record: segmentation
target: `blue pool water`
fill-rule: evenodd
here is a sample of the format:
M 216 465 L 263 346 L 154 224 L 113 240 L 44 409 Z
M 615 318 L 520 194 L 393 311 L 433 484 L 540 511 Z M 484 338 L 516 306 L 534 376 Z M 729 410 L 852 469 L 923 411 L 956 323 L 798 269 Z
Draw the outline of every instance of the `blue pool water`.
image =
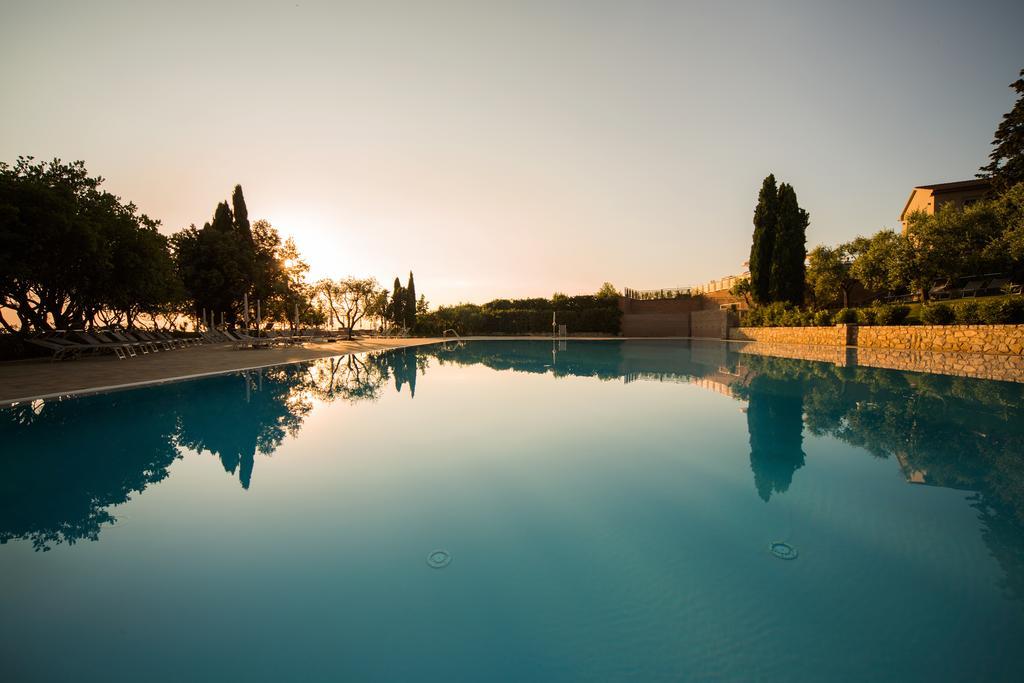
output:
M 1019 385 L 757 356 L 717 342 L 502 341 L 453 344 L 328 359 L 95 396 L 14 406 L 0 412 L 0 678 L 11 681 L 236 680 L 428 681 L 677 680 L 770 681 L 1019 681 L 1024 659 L 1024 393 Z M 796 559 L 775 556 L 771 544 L 787 544 Z

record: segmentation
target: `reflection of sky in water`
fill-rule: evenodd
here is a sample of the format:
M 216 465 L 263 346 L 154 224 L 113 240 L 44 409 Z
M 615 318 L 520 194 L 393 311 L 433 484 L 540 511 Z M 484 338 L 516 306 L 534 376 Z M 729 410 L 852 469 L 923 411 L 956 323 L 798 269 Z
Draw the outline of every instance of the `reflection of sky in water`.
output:
M 1021 386 L 743 355 L 716 343 L 569 342 L 562 351 L 544 342 L 480 342 L 341 358 L 6 410 L 0 422 L 0 540 L 0 649 L 15 679 L 311 678 L 405 680 L 670 679 L 865 680 L 1006 679 L 1021 666 L 1018 644 L 1024 632 L 1024 481 Z M 793 563 L 772 558 L 767 544 L 781 539 L 801 553 Z M 452 552 L 452 565 L 432 571 L 424 560 L 437 547 Z

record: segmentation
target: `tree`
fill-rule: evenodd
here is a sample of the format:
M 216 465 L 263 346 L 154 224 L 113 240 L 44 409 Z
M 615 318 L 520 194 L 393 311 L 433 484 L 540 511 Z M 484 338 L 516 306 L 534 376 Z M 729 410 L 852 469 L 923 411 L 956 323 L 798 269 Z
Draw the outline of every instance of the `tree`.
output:
M 1011 188 L 993 202 L 993 211 L 995 215 L 995 219 L 1001 231 L 1000 237 L 989 245 L 987 256 L 995 261 L 1002 259 L 1008 260 L 1007 265 L 1013 269 L 1018 277 L 1022 275 L 1024 268 L 1024 182 L 1020 182 Z
M 414 329 L 416 325 L 417 304 L 415 285 L 412 271 L 409 272 L 408 284 L 405 292 L 405 324 L 407 328 Z
M 1006 191 L 1016 184 L 1024 181 L 1024 68 L 1020 72 L 1020 78 L 1008 86 L 1017 93 L 1018 98 L 1012 109 L 1005 114 L 996 131 L 992 142 L 993 148 L 989 155 L 990 163 L 980 169 L 979 177 L 991 177 L 994 190 L 1000 194 Z
M 742 297 L 748 307 L 751 303 L 751 281 L 749 277 L 738 280 L 730 289 L 730 294 L 734 296 Z
M 233 227 L 238 234 L 243 240 L 252 241 L 252 235 L 247 208 L 241 185 L 236 185 L 232 194 L 232 201 Z
M 752 247 L 750 255 L 751 291 L 755 303 L 770 303 L 770 287 L 771 267 L 774 250 L 776 231 L 778 192 L 774 175 L 770 173 L 763 181 L 753 219 L 754 227 Z
M 390 295 L 386 289 L 380 288 L 376 293 L 367 313 L 367 316 L 378 319 L 378 328 L 382 331 L 388 327 L 390 321 L 391 311 Z
M 405 326 L 405 310 L 407 300 L 402 286 L 397 276 L 394 281 L 392 294 L 391 307 L 391 320 L 397 326 Z
M 597 298 L 618 299 L 622 294 L 617 290 L 613 284 L 609 282 L 604 282 L 595 295 Z
M 81 329 L 93 325 L 95 317 L 114 310 L 129 316 L 129 324 L 141 310 L 154 310 L 168 299 L 175 287 L 174 278 L 168 271 L 166 242 L 157 229 L 159 223 L 138 212 L 137 206 L 101 189 L 102 177 L 90 177 L 83 162 L 35 162 L 32 157 L 19 157 L 13 166 L 0 162 L 0 304 L 12 310 L 19 320 L 17 326 L 0 316 L 4 329 L 22 334 L 59 329 Z
M 818 307 L 827 307 L 838 302 L 844 307 L 849 307 L 851 291 L 857 282 L 851 271 L 853 262 L 867 247 L 868 239 L 859 237 L 851 242 L 842 244 L 834 248 L 821 245 L 814 248 L 808 255 L 807 276 L 807 286 Z
M 909 217 L 906 234 L 902 239 L 901 268 L 900 274 L 910 288 L 921 293 L 922 301 L 927 300 L 929 290 L 936 281 L 964 275 L 983 273 L 1002 264 L 991 260 L 992 251 L 990 247 L 1002 234 L 993 201 L 984 201 L 964 207 L 949 205 L 942 207 L 934 214 L 916 212 Z
M 172 236 L 171 243 L 179 276 L 196 313 L 205 310 L 216 316 L 222 313 L 228 322 L 233 324 L 241 317 L 244 299 L 247 294 L 253 306 L 258 299 L 264 319 L 272 321 L 287 321 L 293 318 L 296 305 L 308 313 L 310 292 L 304 279 L 309 267 L 302 259 L 293 240 L 283 240 L 277 229 L 265 220 L 249 221 L 248 212 L 241 186 L 235 185 L 230 206 L 225 200 L 217 205 L 212 220 L 198 230 L 194 225 Z
M 339 318 L 347 329 L 349 339 L 352 339 L 354 326 L 372 309 L 379 287 L 375 279 L 371 278 L 356 278 L 350 277 L 338 282 L 340 297 L 338 304 L 340 314 Z
M 778 190 L 776 207 L 777 211 L 769 280 L 769 296 L 771 301 L 779 301 L 799 305 L 804 303 L 806 245 L 806 229 L 809 223 L 809 217 L 806 211 L 799 207 L 794 189 L 787 183 L 782 183 Z
M 851 276 L 862 283 L 866 288 L 875 292 L 890 292 L 906 285 L 906 277 L 902 263 L 905 252 L 902 235 L 890 230 L 882 230 L 870 238 L 859 238 L 862 242 L 862 251 L 851 265 L 850 272 Z
M 314 287 L 314 294 L 327 313 L 331 322 L 335 321 L 342 327 L 346 328 L 351 339 L 355 325 L 367 315 L 377 315 L 382 293 L 375 279 L 349 277 L 341 280 L 321 279 Z

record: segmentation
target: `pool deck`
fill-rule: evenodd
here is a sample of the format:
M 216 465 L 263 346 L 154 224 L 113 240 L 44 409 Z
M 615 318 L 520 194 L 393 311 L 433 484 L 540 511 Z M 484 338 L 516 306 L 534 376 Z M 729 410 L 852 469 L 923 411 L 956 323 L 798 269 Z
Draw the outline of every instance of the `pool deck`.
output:
M 431 338 L 409 338 L 397 339 L 359 338 L 355 340 L 326 343 L 307 343 L 302 346 L 236 350 L 229 344 L 208 345 L 141 355 L 125 360 L 118 360 L 113 354 L 56 362 L 44 359 L 0 363 L 0 405 L 78 393 L 88 393 L 203 376 L 272 365 L 375 350 L 423 345 L 442 340 Z

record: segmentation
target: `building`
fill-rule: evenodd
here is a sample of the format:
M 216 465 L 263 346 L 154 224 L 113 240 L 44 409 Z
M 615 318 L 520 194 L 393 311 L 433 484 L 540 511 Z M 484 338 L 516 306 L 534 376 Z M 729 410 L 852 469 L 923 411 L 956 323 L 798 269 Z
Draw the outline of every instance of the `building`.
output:
M 918 211 L 932 214 L 943 206 L 951 204 L 958 206 L 965 206 L 985 197 L 991 187 L 989 179 L 976 179 L 963 181 L 918 186 L 913 189 L 900 216 L 904 234 L 907 229 L 907 222 L 910 215 Z

